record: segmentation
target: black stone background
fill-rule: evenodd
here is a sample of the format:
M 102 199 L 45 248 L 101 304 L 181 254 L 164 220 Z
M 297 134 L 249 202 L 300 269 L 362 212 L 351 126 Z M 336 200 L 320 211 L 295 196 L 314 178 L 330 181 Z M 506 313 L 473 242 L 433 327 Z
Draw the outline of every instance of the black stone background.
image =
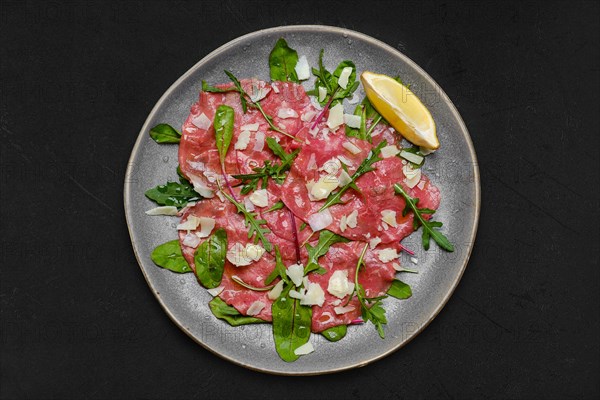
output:
M 2 398 L 285 398 L 323 399 L 414 398 L 598 398 L 599 394 L 599 195 L 598 122 L 599 100 L 599 5 L 595 1 L 438 3 L 417 1 L 287 1 L 263 3 L 226 1 L 160 1 L 87 2 L 75 1 L 1 1 L 1 157 L 0 394 Z M 445 309 L 424 332 L 400 351 L 370 366 L 334 375 L 301 378 L 269 376 L 232 365 L 198 346 L 170 321 L 147 287 L 131 249 L 122 203 L 122 188 L 127 160 L 141 125 L 159 97 L 185 71 L 213 49 L 245 33 L 272 26 L 309 23 L 333 25 L 361 31 L 390 44 L 417 62 L 439 83 L 459 109 L 472 135 L 481 168 L 482 212 L 476 245 L 465 275 Z

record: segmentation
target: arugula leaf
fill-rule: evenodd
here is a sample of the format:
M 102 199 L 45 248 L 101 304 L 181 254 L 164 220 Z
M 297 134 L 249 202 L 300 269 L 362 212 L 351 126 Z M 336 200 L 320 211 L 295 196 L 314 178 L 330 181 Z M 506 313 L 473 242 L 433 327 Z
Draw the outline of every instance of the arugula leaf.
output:
M 287 362 L 293 362 L 300 357 L 293 352 L 298 348 L 307 343 L 310 337 L 312 317 L 312 307 L 301 305 L 300 300 L 289 297 L 289 292 L 294 286 L 288 285 L 277 300 L 272 304 L 273 328 L 273 332 L 276 350 L 280 357 Z
M 223 228 L 219 228 L 206 240 L 197 248 L 194 255 L 195 269 L 196 276 L 202 285 L 207 288 L 216 288 L 221 282 L 224 269 L 227 249 L 227 236 L 226 232 Z
M 209 85 L 206 81 L 202 80 L 202 91 L 206 92 L 219 93 L 225 93 L 233 91 L 237 91 L 239 90 L 235 87 L 231 87 L 225 88 L 224 89 Z
M 409 299 L 412 295 L 412 291 L 409 285 L 397 279 L 395 279 L 392 283 L 391 287 L 388 289 L 387 294 L 393 297 L 400 299 Z
M 275 46 L 271 52 L 269 57 L 270 75 L 272 81 L 289 81 L 298 83 L 299 82 L 295 68 L 298 61 L 298 55 L 296 50 L 290 48 L 284 38 L 280 38 L 276 43 Z
M 414 215 L 413 226 L 415 230 L 420 226 L 423 226 L 422 239 L 422 243 L 425 250 L 428 250 L 430 246 L 430 238 L 433 238 L 436 243 L 443 249 L 450 252 L 454 252 L 454 248 L 451 242 L 439 231 L 435 229 L 444 226 L 442 222 L 433 221 L 432 219 L 427 220 L 422 216 L 425 214 L 432 214 L 436 211 L 426 208 L 418 208 L 419 199 L 417 198 L 413 199 L 405 192 L 400 184 L 394 184 L 394 189 L 397 194 L 402 195 L 405 200 L 406 204 L 405 208 L 402 213 L 404 217 L 408 212 L 412 211 Z
M 351 96 L 358 87 L 359 83 L 356 79 L 356 68 L 354 63 L 349 60 L 344 60 L 338 64 L 333 73 L 329 72 L 323 65 L 323 58 L 324 50 L 322 49 L 319 56 L 319 69 L 312 68 L 312 73 L 316 78 L 314 90 L 308 91 L 307 94 L 318 96 L 319 92 L 319 87 L 323 87 L 326 91 L 327 94 L 323 100 L 318 100 L 321 105 L 324 106 L 328 104 L 332 106 L 336 104 L 345 98 Z M 345 89 L 339 85 L 339 78 L 344 68 L 351 67 L 352 71 L 348 79 L 348 82 Z
M 275 203 L 268 209 L 263 212 L 263 213 L 267 213 L 279 210 L 284 208 L 284 203 L 280 200 Z
M 269 286 L 261 287 L 256 287 L 249 284 L 236 275 L 234 275 L 230 277 L 233 281 L 246 288 L 255 291 L 262 292 L 269 291 L 274 288 L 275 284 Z
M 332 342 L 336 342 L 344 338 L 347 332 L 347 325 L 339 325 L 327 329 L 321 332 L 322 335 L 328 340 Z
M 245 220 L 245 224 L 248 229 L 248 238 L 250 239 L 254 236 L 254 243 L 261 241 L 263 246 L 268 253 L 273 249 L 271 242 L 264 236 L 271 231 L 267 228 L 262 226 L 266 224 L 266 220 L 256 220 L 257 213 L 252 213 L 247 210 L 245 206 L 236 200 L 230 195 L 224 191 L 220 192 L 236 207 L 237 211 L 243 215 Z
M 180 182 L 168 182 L 164 185 L 159 185 L 154 188 L 150 189 L 145 192 L 145 196 L 159 205 L 174 206 L 180 209 L 185 206 L 189 202 L 196 201 L 203 198 L 196 192 L 191 184 L 187 182 L 182 181 Z
M 224 172 L 224 164 L 226 155 L 233 137 L 234 121 L 234 109 L 226 105 L 220 105 L 216 111 L 213 124 L 214 126 L 216 142 L 222 168 Z
M 308 259 L 304 271 L 305 275 L 313 271 L 317 271 L 317 273 L 322 274 L 326 273 L 326 270 L 318 264 L 318 259 L 329 251 L 330 246 L 336 243 L 345 243 L 351 240 L 324 229 L 319 235 L 319 239 L 317 245 L 313 247 L 306 242 L 305 246 L 308 252 Z
M 149 130 L 149 134 L 154 141 L 159 144 L 164 143 L 180 143 L 181 133 L 176 130 L 168 124 L 159 124 Z
M 368 242 L 364 247 L 357 263 L 355 275 L 355 285 L 354 292 L 348 297 L 348 303 L 352 298 L 354 293 L 356 294 L 361 310 L 361 314 L 364 321 L 371 321 L 375 326 L 382 340 L 384 337 L 383 325 L 388 323 L 385 315 L 385 311 L 381 305 L 381 301 L 388 296 L 381 296 L 372 298 L 368 298 L 363 287 L 359 282 L 358 277 L 361 267 L 364 266 L 364 257 L 368 246 Z
M 289 279 L 286 272 L 287 270 L 282 260 L 279 248 L 278 246 L 275 246 L 275 266 L 273 270 L 265 279 L 265 284 L 268 285 L 272 283 L 279 276 L 284 282 L 289 283 Z
M 319 210 L 319 212 L 333 205 L 344 203 L 340 200 L 342 196 L 348 189 L 352 188 L 357 191 L 361 192 L 355 182 L 358 178 L 366 173 L 374 170 L 373 164 L 383 159 L 379 157 L 380 150 L 387 145 L 387 141 L 384 140 L 372 149 L 368 157 L 364 159 L 352 176 L 350 182 L 345 185 L 337 191 L 329 195 L 323 205 Z M 347 171 L 346 167 L 342 163 L 342 167 Z
M 219 319 L 223 320 L 227 322 L 232 326 L 238 326 L 250 324 L 261 323 L 267 322 L 256 317 L 246 316 L 243 315 L 232 306 L 226 304 L 220 297 L 215 297 L 208 303 L 212 313 Z
M 172 271 L 178 273 L 187 273 L 192 271 L 182 254 L 179 240 L 173 240 L 158 246 L 152 251 L 151 256 L 152 261 L 158 266 Z

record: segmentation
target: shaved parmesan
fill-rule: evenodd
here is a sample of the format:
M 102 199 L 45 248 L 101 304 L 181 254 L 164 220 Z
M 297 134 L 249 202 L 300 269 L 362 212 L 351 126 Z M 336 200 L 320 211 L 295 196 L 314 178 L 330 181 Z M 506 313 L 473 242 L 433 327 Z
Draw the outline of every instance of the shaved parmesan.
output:
M 319 86 L 318 91 L 318 98 L 319 102 L 323 102 L 325 99 L 327 95 L 327 91 L 325 87 L 321 86 Z
M 304 55 L 299 58 L 295 67 L 295 69 L 297 76 L 299 80 L 305 80 L 310 78 L 310 70 L 308 62 L 306 56 L 305 57 Z
M 310 193 L 312 198 L 315 201 L 321 200 L 327 198 L 331 192 L 337 188 L 339 184 L 338 178 L 333 175 L 327 175 L 322 176 L 311 188 Z
M 346 125 L 352 128 L 360 128 L 362 120 L 361 116 L 359 115 L 348 114 L 344 114 L 344 121 Z
M 281 294 L 283 289 L 284 282 L 285 281 L 281 280 L 268 292 L 268 295 L 267 295 L 269 299 L 274 300 L 278 298 Z
M 361 149 L 350 141 L 347 141 L 343 143 L 342 146 L 343 147 L 351 153 L 355 155 L 361 152 Z
M 265 134 L 262 132 L 259 131 L 255 133 L 255 137 L 256 141 L 253 150 L 256 151 L 262 151 L 264 147 L 265 138 Z
M 400 157 L 401 157 L 413 163 L 418 165 L 419 164 L 423 161 L 423 157 L 419 155 L 408 152 L 409 151 L 402 150 L 400 153 Z
M 187 233 L 189 234 L 186 234 L 182 242 L 183 245 L 186 246 L 194 248 L 198 246 L 201 240 L 197 235 L 191 233 Z
M 355 310 L 355 308 L 353 305 L 349 305 L 347 306 L 339 307 L 339 306 L 334 308 L 335 313 L 338 315 L 344 314 Z
M 220 286 L 215 288 L 209 289 L 206 291 L 214 297 L 218 296 L 224 289 L 224 286 Z
M 347 227 L 347 216 L 345 215 L 343 215 L 340 220 L 340 224 L 339 224 L 341 232 L 345 232 L 345 231 Z
M 338 176 L 339 183 L 339 187 L 342 187 L 350 183 L 352 180 L 351 178 L 345 170 L 342 170 L 339 177 Z
M 301 119 L 302 121 L 307 122 L 311 121 L 316 114 L 317 114 L 316 111 L 310 110 L 302 114 Z
M 411 257 L 410 260 L 412 263 L 416 265 L 417 263 L 418 265 L 418 259 L 415 257 Z
M 344 123 L 344 118 L 343 107 L 341 103 L 338 103 L 329 110 L 329 114 L 327 122 L 328 127 L 333 130 L 335 129 Z
M 301 289 L 301 291 L 297 291 L 293 289 L 291 289 L 288 294 L 292 298 L 300 300 L 303 298 L 303 294 Z
M 247 315 L 252 316 L 258 315 L 265 307 L 267 305 L 261 301 L 255 301 L 255 302 L 251 304 L 246 313 Z
M 352 166 L 353 164 L 353 162 L 344 156 L 342 155 L 338 155 L 337 158 L 338 159 L 347 166 Z
M 216 223 L 215 219 L 208 217 L 200 217 L 199 220 L 201 227 L 200 231 L 195 234 L 200 238 L 208 237 L 214 228 Z
M 341 72 L 338 81 L 339 86 L 343 88 L 343 89 L 347 89 L 348 81 L 353 69 L 352 67 L 344 67 Z
M 298 113 L 294 110 L 290 108 L 280 108 L 277 115 L 278 117 L 283 119 L 292 118 L 296 118 L 298 117 Z
M 203 197 L 208 198 L 213 198 L 214 196 L 214 191 L 209 188 L 205 184 L 202 179 L 192 174 L 188 174 L 191 181 L 193 185 L 195 191 Z
M 378 257 L 380 261 L 385 263 L 394 260 L 398 258 L 399 256 L 396 250 L 391 248 L 386 248 L 388 249 L 383 249 L 378 251 Z
M 413 169 L 412 166 L 409 164 L 403 166 L 403 172 L 405 176 L 404 180 L 407 185 L 409 188 L 413 188 L 418 184 L 421 179 L 421 168 Z
M 245 150 L 247 147 L 250 141 L 250 131 L 248 130 L 243 130 L 238 137 L 238 139 L 234 147 L 235 150 Z
M 393 269 L 399 272 L 404 271 L 402 267 L 401 267 L 399 263 L 392 263 L 392 267 L 395 268 Z
M 190 231 L 191 230 L 195 230 L 200 223 L 200 218 L 197 217 L 193 215 L 189 215 L 185 222 L 181 223 L 177 225 L 177 230 L 186 230 Z
M 300 264 L 293 264 L 288 267 L 286 271 L 287 276 L 291 279 L 295 286 L 301 286 L 302 284 L 302 279 L 304 275 L 304 269 L 302 265 Z
M 307 170 L 317 169 L 316 168 L 317 166 L 316 161 L 316 157 L 314 153 L 311 153 L 309 160 L 307 164 Z
M 369 241 L 369 246 L 372 251 L 382 240 L 378 237 L 375 237 Z
M 203 113 L 199 114 L 201 115 L 192 118 L 191 122 L 196 126 L 201 129 L 206 130 L 210 127 L 211 123 L 211 120 Z
M 294 350 L 294 354 L 300 356 L 300 355 L 304 355 L 312 353 L 314 350 L 314 349 L 313 345 L 309 342 L 307 342 L 307 343 L 299 347 Z
M 348 227 L 352 228 L 356 228 L 357 224 L 357 218 L 358 212 L 359 211 L 355 210 L 347 216 L 347 223 Z
M 262 87 L 257 87 L 257 86 L 253 84 L 252 87 L 252 92 L 250 96 L 251 101 L 255 103 L 261 100 L 265 97 L 267 96 L 271 89 L 270 88 Z
M 395 227 L 399 226 L 398 225 L 396 219 L 396 211 L 390 210 L 382 210 L 381 213 L 383 222 L 384 222 L 390 226 Z
M 271 86 L 272 88 L 275 93 L 279 93 L 280 91 L 278 86 L 274 83 Z
M 319 212 L 311 215 L 308 218 L 308 222 L 312 231 L 316 232 L 325 228 L 329 226 L 333 222 L 333 218 L 331 214 L 329 208 Z
M 250 265 L 252 262 L 257 261 L 261 258 L 265 251 L 266 250 L 259 245 L 249 243 L 244 246 L 241 243 L 237 242 L 227 252 L 227 260 L 237 267 Z
M 331 276 L 329 280 L 327 291 L 332 295 L 341 299 L 353 292 L 354 288 L 354 284 L 348 280 L 348 270 L 336 270 Z
M 255 206 L 260 207 L 266 207 L 268 204 L 268 194 L 266 189 L 258 189 L 253 192 L 249 197 L 249 199 Z
M 386 146 L 381 149 L 381 154 L 384 159 L 392 157 L 400 153 L 400 151 L 396 145 L 388 145 L 390 146 Z
M 321 286 L 317 283 L 308 283 L 306 291 L 302 298 L 300 302 L 301 305 L 317 305 L 320 307 L 322 306 L 325 300 L 325 294 Z
M 244 206 L 246 207 L 247 211 L 249 211 L 251 212 L 255 210 L 254 204 L 252 203 L 248 197 L 247 196 L 244 200 Z
M 177 215 L 178 209 L 177 211 L 177 207 L 173 206 L 159 206 L 161 207 L 156 207 L 146 211 L 145 213 L 152 216 L 163 215 L 172 216 Z
M 254 132 L 259 130 L 259 123 L 252 123 L 254 124 L 249 124 L 241 126 L 240 130 L 244 131 L 245 130 Z

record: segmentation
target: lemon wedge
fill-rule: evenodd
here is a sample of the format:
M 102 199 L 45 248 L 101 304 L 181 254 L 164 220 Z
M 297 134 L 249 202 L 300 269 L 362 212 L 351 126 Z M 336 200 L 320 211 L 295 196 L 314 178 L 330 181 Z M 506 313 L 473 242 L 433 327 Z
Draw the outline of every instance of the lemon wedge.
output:
M 392 78 L 386 75 L 366 71 L 361 74 L 360 78 L 364 86 L 367 97 L 374 107 L 390 125 L 400 133 L 407 140 L 416 145 L 432 150 L 438 149 L 440 144 L 436 134 L 436 127 L 430 112 L 412 91 Z

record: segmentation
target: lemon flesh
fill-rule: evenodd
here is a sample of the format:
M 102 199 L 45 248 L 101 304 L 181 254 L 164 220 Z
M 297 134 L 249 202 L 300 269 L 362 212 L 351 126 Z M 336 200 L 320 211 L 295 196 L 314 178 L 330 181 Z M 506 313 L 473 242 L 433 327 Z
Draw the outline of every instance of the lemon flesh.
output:
M 436 127 L 430 112 L 412 91 L 392 78 L 386 75 L 366 71 L 361 74 L 360 78 L 363 84 L 367 97 L 373 106 L 390 125 L 395 129 L 406 139 L 415 145 L 432 150 L 438 149 L 440 145 L 436 132 Z

